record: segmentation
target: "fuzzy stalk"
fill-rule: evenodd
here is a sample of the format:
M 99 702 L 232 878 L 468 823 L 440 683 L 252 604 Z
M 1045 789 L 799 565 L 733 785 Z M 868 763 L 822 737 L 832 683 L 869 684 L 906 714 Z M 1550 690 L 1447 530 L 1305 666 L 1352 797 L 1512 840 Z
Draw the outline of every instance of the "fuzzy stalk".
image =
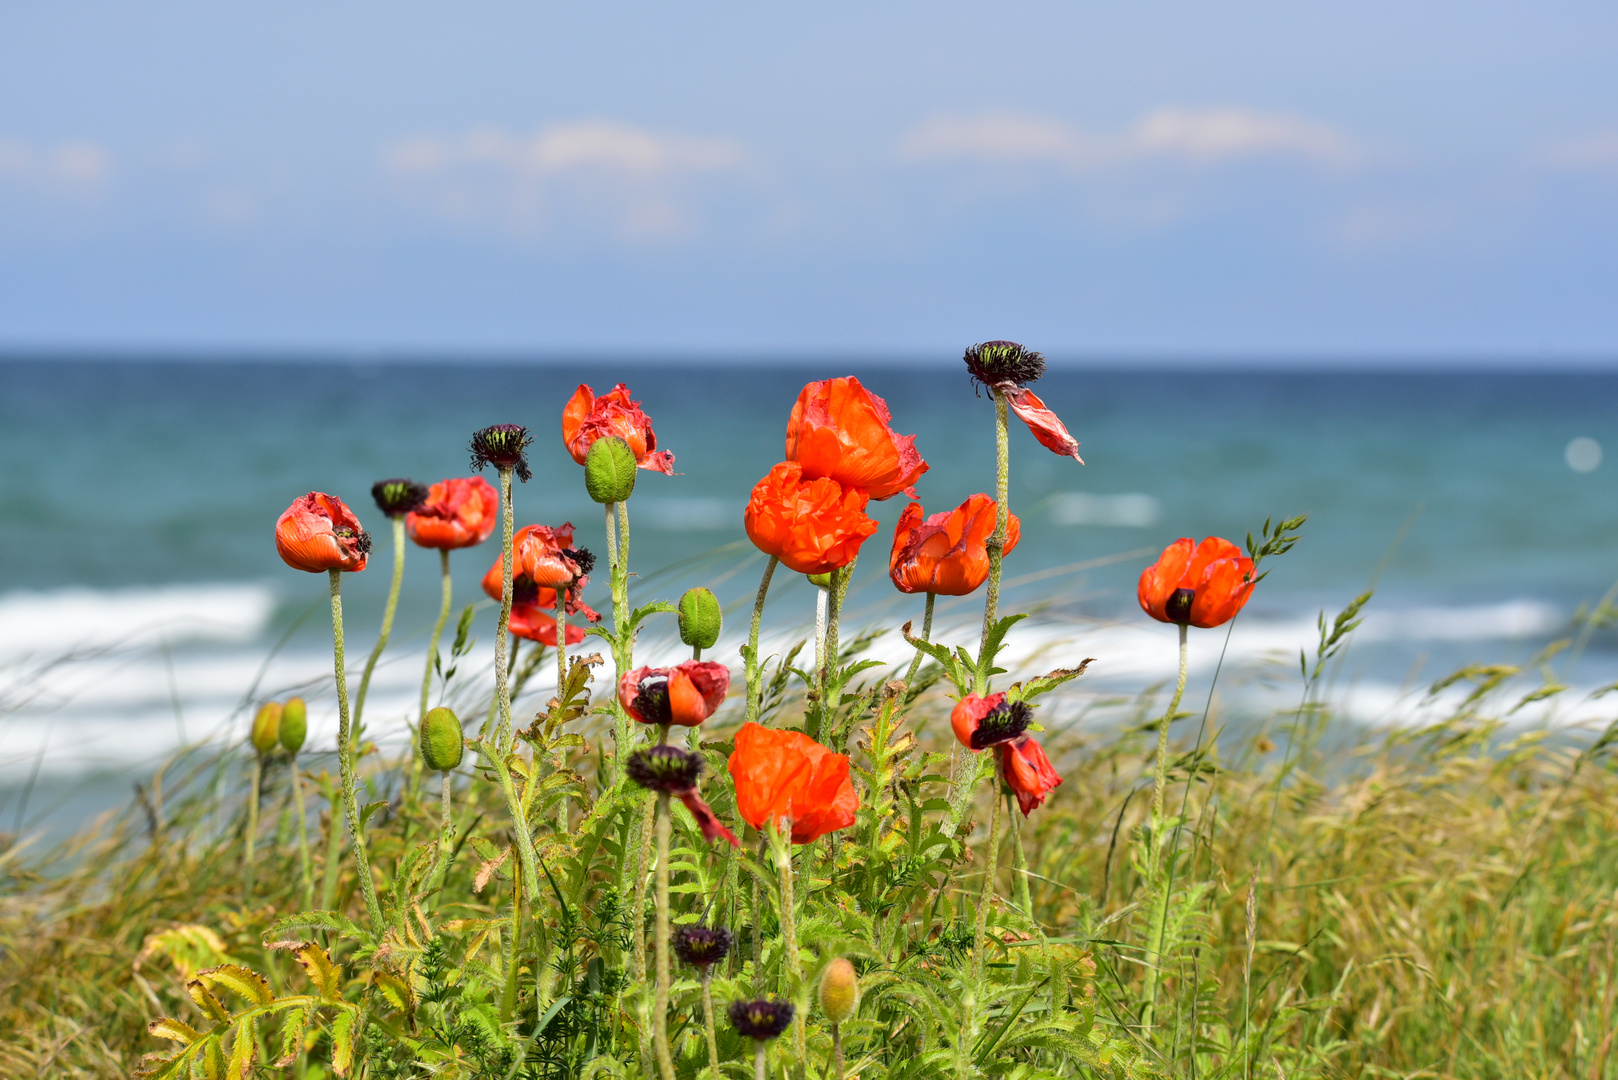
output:
M 758 656 L 758 646 L 762 614 L 771 579 L 779 561 L 778 557 L 771 556 L 762 575 L 753 610 L 750 627 L 746 660 L 746 706 L 745 721 L 756 722 L 760 714 L 762 691 L 762 665 Z
M 1179 666 L 1175 692 L 1160 724 L 1154 776 L 1154 791 L 1150 827 L 1148 870 L 1148 888 L 1157 893 L 1163 885 L 1162 863 L 1163 845 L 1167 824 L 1165 816 L 1167 787 L 1169 728 L 1183 696 L 1186 682 L 1188 651 L 1187 647 L 1188 627 L 1182 623 L 1179 627 Z M 1149 928 L 1146 953 L 1143 992 L 1142 1026 L 1148 1029 L 1152 1026 L 1157 992 L 1161 977 L 1160 968 L 1168 915 L 1168 895 L 1160 895 L 1156 899 L 1161 912 Z
M 500 1014 L 502 1022 L 510 1021 L 515 1011 L 517 998 L 523 909 L 523 869 L 520 863 L 513 868 L 514 886 L 509 930 L 507 935 L 504 962 L 505 969 Z
M 816 586 L 816 609 L 814 645 L 815 651 L 815 664 L 817 672 L 823 669 L 825 662 L 825 647 L 830 588 Z
M 389 592 L 384 610 L 380 634 L 367 659 L 354 707 L 354 736 L 358 738 L 363 722 L 363 712 L 373 671 L 389 640 L 396 612 L 405 558 L 405 524 L 403 516 L 391 517 L 394 560 Z
M 428 711 L 430 692 L 440 638 L 451 609 L 452 591 L 452 580 L 449 563 L 450 553 L 449 549 L 440 549 L 441 569 L 441 608 L 428 644 L 426 664 L 422 685 L 418 722 Z
M 924 642 L 930 642 L 930 635 L 933 622 L 936 594 L 928 591 L 926 598 L 922 628 L 920 640 Z M 915 654 L 904 680 L 907 687 L 914 679 L 919 669 L 924 654 L 918 649 Z
M 495 732 L 495 743 L 500 750 L 505 750 L 511 738 L 511 706 L 507 657 L 507 644 L 513 592 L 513 549 L 514 515 L 511 498 L 512 488 L 512 469 L 501 467 L 498 471 L 502 506 L 502 595 L 495 644 L 495 661 L 497 724 Z
M 984 623 L 980 650 L 986 646 L 990 628 L 997 619 L 1003 555 L 1008 533 L 1009 440 L 1008 427 L 1008 406 L 1003 394 L 997 388 L 993 393 L 996 409 L 996 442 L 997 462 L 996 527 L 986 544 L 989 566 L 986 594 Z M 975 690 L 981 695 L 987 692 L 986 683 Z
M 766 1052 L 767 1044 L 765 1040 L 755 1040 L 754 1074 L 755 1080 L 768 1080 L 766 1060 Z
M 997 778 L 990 782 L 996 787 L 991 803 L 991 822 L 988 846 L 985 855 L 985 879 L 977 912 L 974 933 L 974 968 L 976 976 L 981 980 L 984 966 L 984 941 L 986 934 L 988 913 L 996 882 L 1001 825 L 1000 802 L 998 787 L 999 782 Z
M 674 1071 L 668 1036 L 668 1013 L 670 994 L 670 941 L 669 898 L 670 878 L 669 865 L 671 834 L 670 796 L 665 792 L 658 792 L 655 809 L 657 846 L 655 947 L 656 983 L 653 1033 L 658 1066 L 664 1080 L 674 1080 Z
M 834 1080 L 843 1080 L 845 1073 L 844 1056 L 839 1023 L 833 1022 L 831 1026 L 831 1030 L 833 1045 L 833 1074 Z
M 556 625 L 557 643 L 556 647 L 557 663 L 557 691 L 559 696 L 567 680 L 567 657 L 566 640 L 567 624 L 566 597 L 564 592 L 559 591 L 557 596 L 556 615 Z
M 704 1017 L 704 1027 L 709 1055 L 710 1067 L 717 1070 L 719 1061 L 711 984 L 712 973 L 710 968 L 704 967 L 701 976 L 701 987 Z
M 251 901 L 255 885 L 255 846 L 258 829 L 258 818 L 263 756 L 255 752 L 252 767 L 248 808 L 248 818 L 245 836 L 244 871 L 246 897 Z
M 447 871 L 447 864 L 453 845 L 455 831 L 453 819 L 452 774 L 446 771 L 441 773 L 441 822 L 435 864 L 427 879 L 429 885 L 436 883 L 442 874 Z
M 1013 847 L 1013 865 L 1016 879 L 1018 902 L 1024 913 L 1031 921 L 1034 917 L 1027 859 L 1021 835 L 1022 822 L 1013 803 L 1014 796 L 1008 789 L 1005 794 L 1007 815 L 1009 820 Z
M 313 895 L 314 887 L 311 857 L 308 842 L 306 812 L 300 773 L 295 753 L 290 760 L 291 781 L 297 821 L 301 876 L 304 910 L 313 908 Z
M 636 981 L 644 985 L 648 969 L 645 929 L 646 869 L 651 859 L 655 828 L 654 818 L 655 802 L 647 792 L 643 797 L 643 809 L 637 832 L 633 921 L 634 971 Z
M 794 879 L 791 837 L 777 834 L 772 837 L 781 892 L 780 916 L 786 963 L 782 983 L 782 995 L 791 1000 L 803 978 L 796 939 Z M 792 1020 L 795 1056 L 800 1066 L 807 1060 L 805 1015 L 799 1009 Z M 773 830 L 779 829 L 780 822 L 772 822 L 769 827 Z
M 612 600 L 614 627 L 612 650 L 615 667 L 615 680 L 620 679 L 629 669 L 625 664 L 619 637 L 628 620 L 627 587 L 626 568 L 620 564 L 616 518 L 616 503 L 604 504 L 605 530 L 609 568 L 609 586 Z M 623 776 L 633 724 L 628 714 L 613 694 L 610 705 L 614 719 L 615 754 L 612 777 L 615 781 Z
M 342 793 L 348 828 L 366 908 L 375 933 L 383 930 L 382 913 L 371 876 L 367 851 L 358 809 L 355 752 L 347 686 L 341 596 L 341 571 L 333 568 L 329 571 L 331 609 L 334 641 L 334 672 L 339 708 L 340 725 L 338 747 Z
M 524 806 L 515 789 L 508 767 L 499 748 L 492 748 L 480 740 L 472 744 L 494 770 L 511 818 L 520 867 L 531 891 L 538 894 L 537 860 L 533 847 Z

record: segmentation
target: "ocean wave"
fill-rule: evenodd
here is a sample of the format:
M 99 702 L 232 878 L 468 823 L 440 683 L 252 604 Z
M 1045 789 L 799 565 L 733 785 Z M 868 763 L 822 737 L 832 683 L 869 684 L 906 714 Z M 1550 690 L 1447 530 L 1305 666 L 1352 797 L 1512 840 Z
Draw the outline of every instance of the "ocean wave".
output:
M 269 587 L 255 584 L 203 584 L 108 590 L 75 587 L 39 592 L 18 591 L 0 595 L 0 658 L 167 641 L 171 643 L 201 640 L 248 643 L 262 635 L 275 609 L 275 595 Z

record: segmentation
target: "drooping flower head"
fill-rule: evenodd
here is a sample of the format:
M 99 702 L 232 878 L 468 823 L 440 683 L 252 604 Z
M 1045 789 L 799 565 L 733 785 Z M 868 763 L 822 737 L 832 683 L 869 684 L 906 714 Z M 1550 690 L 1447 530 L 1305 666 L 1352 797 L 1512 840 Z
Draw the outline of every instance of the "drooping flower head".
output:
M 428 494 L 428 490 L 425 486 L 408 479 L 397 478 L 379 481 L 372 486 L 371 493 L 377 506 L 386 517 L 395 518 L 407 514 L 421 504 Z
M 743 1037 L 763 1041 L 774 1039 L 783 1033 L 791 1023 L 795 1012 L 794 1006 L 787 1000 L 761 998 L 753 1000 L 739 1000 L 731 1002 L 728 1008 L 729 1019 L 737 1032 Z
M 1046 366 L 1043 355 L 1014 342 L 1001 340 L 972 345 L 965 350 L 964 361 L 975 384 L 992 389 L 1009 383 L 1021 386 L 1036 381 L 1044 375 Z
M 563 410 L 562 433 L 565 446 L 578 465 L 586 464 L 590 446 L 602 436 L 617 436 L 624 439 L 634 453 L 638 467 L 673 475 L 674 455 L 668 451 L 659 451 L 651 420 L 636 402 L 631 400 L 626 384 L 620 383 L 598 398 L 589 386 L 581 384 Z
M 994 745 L 1013 740 L 1026 732 L 1032 717 L 1032 708 L 1023 702 L 1009 702 L 1005 693 L 998 693 L 982 699 L 977 694 L 968 694 L 957 703 L 951 714 L 951 726 L 959 742 L 973 751 L 980 751 Z
M 601 617 L 584 605 L 580 596 L 595 562 L 593 554 L 586 549 L 573 548 L 573 528 L 570 523 L 554 528 L 538 525 L 525 527 L 513 541 L 513 572 L 543 589 L 551 589 L 565 595 L 569 614 L 583 609 L 592 622 Z
M 1055 771 L 1039 743 L 1030 736 L 1025 735 L 997 747 L 1001 775 L 1009 788 L 1015 793 L 1022 812 L 1026 818 L 1033 809 L 1041 806 L 1049 793 L 1062 783 L 1062 779 Z
M 733 943 L 733 934 L 723 927 L 709 927 L 700 923 L 676 925 L 671 936 L 671 945 L 677 956 L 685 963 L 705 972 L 726 958 Z
M 416 544 L 423 547 L 450 550 L 481 544 L 489 538 L 498 522 L 499 496 L 497 490 L 481 476 L 450 478 L 431 485 L 423 502 L 406 515 L 406 532 Z
M 778 557 L 789 569 L 808 575 L 823 574 L 853 562 L 863 541 L 877 531 L 878 523 L 863 512 L 868 500 L 865 491 L 855 488 L 846 489 L 830 478 L 807 480 L 799 462 L 780 462 L 755 486 L 745 513 L 745 528 L 750 539 L 761 551 Z
M 525 426 L 514 424 L 497 424 L 474 433 L 470 443 L 471 463 L 474 470 L 480 471 L 487 465 L 492 465 L 498 469 L 512 469 L 525 484 L 532 476 L 526 457 L 526 449 L 533 441 Z
M 739 840 L 717 817 L 697 792 L 696 784 L 703 771 L 703 761 L 699 755 L 665 743 L 637 750 L 629 756 L 625 768 L 628 778 L 645 789 L 666 794 L 681 801 L 691 813 L 708 843 L 723 838 L 734 847 L 739 847 Z
M 319 492 L 310 492 L 297 498 L 276 522 L 275 539 L 278 553 L 290 567 L 310 572 L 322 572 L 334 569 L 351 572 L 364 571 L 371 546 L 371 538 L 348 507 L 338 498 Z
M 1023 420 L 1039 443 L 1058 455 L 1071 457 L 1080 464 L 1084 463 L 1078 452 L 1079 442 L 1071 436 L 1060 419 L 1031 391 L 1018 386 L 1004 391 L 1004 395 L 1012 412 Z
M 790 821 L 792 843 L 804 844 L 854 823 L 860 800 L 851 782 L 849 759 L 826 748 L 800 732 L 772 729 L 749 721 L 738 731 L 727 766 L 735 787 L 738 813 L 754 828 L 762 830 L 771 822 Z
M 1191 538 L 1181 538 L 1165 549 L 1157 562 L 1142 573 L 1138 587 L 1138 599 L 1143 611 L 1159 621 L 1206 628 L 1218 626 L 1229 620 L 1245 605 L 1255 583 L 1252 579 L 1253 564 L 1235 544 L 1218 537 L 1210 537 L 1194 547 Z
M 626 673 L 619 681 L 618 694 L 620 702 L 628 714 L 639 723 L 667 725 L 696 726 L 708 719 L 725 699 L 729 687 L 730 673 L 726 665 L 709 661 L 687 661 L 667 668 L 642 667 Z
M 789 419 L 785 447 L 785 457 L 802 465 L 805 479 L 832 479 L 845 488 L 859 488 L 874 500 L 884 500 L 902 491 L 915 498 L 914 482 L 930 468 L 913 446 L 915 436 L 898 436 L 889 425 L 890 413 L 884 400 L 864 388 L 856 377 L 844 377 L 810 383 L 801 391 Z
M 549 545 L 558 544 L 564 545 L 572 543 L 572 528 L 570 524 L 553 529 L 537 525 L 525 526 L 517 530 L 513 538 L 514 557 L 513 564 L 513 623 L 517 619 L 515 608 L 520 605 L 532 606 L 536 609 L 555 610 L 558 589 L 539 585 L 525 568 L 519 554 L 530 537 L 543 533 L 542 543 Z M 567 614 L 583 613 L 592 622 L 599 621 L 601 615 L 582 601 L 581 592 L 589 578 L 580 576 L 571 589 L 565 590 Z M 480 583 L 486 595 L 497 601 L 501 598 L 502 580 L 502 558 L 496 557 Z M 554 645 L 554 631 L 550 640 L 535 638 Z M 569 643 L 573 642 L 574 629 L 570 626 Z
M 920 503 L 910 503 L 901 515 L 896 527 L 890 559 L 890 577 L 897 588 L 906 593 L 932 593 L 957 596 L 970 594 L 983 584 L 990 568 L 986 544 L 996 525 L 997 503 L 982 493 L 972 495 L 956 509 L 925 517 Z M 1014 515 L 1008 515 L 1008 530 L 1003 554 L 1010 554 L 1020 539 L 1020 520 Z
M 528 582 L 526 589 L 527 598 L 520 598 L 515 588 L 508 626 L 509 632 L 518 637 L 553 647 L 557 644 L 557 621 L 538 600 L 541 595 L 549 594 L 549 607 L 554 609 L 554 590 L 542 590 Z M 584 627 L 571 621 L 567 628 L 567 645 L 581 644 L 587 636 Z

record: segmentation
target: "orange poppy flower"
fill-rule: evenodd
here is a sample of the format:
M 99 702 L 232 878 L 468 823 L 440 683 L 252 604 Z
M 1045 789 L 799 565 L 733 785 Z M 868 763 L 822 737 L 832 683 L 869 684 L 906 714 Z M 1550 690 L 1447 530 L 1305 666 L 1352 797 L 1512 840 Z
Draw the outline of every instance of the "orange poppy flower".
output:
M 498 522 L 499 496 L 495 488 L 481 477 L 461 477 L 446 479 L 429 487 L 426 501 L 406 515 L 406 530 L 412 540 L 421 547 L 451 550 L 481 544 L 489 538 Z
M 771 729 L 749 721 L 738 731 L 728 766 L 735 787 L 737 811 L 753 828 L 763 830 L 770 821 L 790 820 L 793 843 L 806 844 L 829 832 L 852 825 L 860 802 L 850 779 L 849 758 L 831 751 L 800 732 Z
M 655 433 L 650 419 L 636 402 L 632 401 L 626 385 L 620 382 L 607 393 L 597 398 L 589 386 L 581 384 L 564 408 L 562 423 L 564 443 L 574 460 L 581 465 L 585 464 L 590 446 L 602 436 L 619 436 L 627 442 L 634 453 L 639 467 L 673 475 L 674 455 L 668 451 L 657 451 Z
M 692 660 L 667 668 L 642 667 L 626 673 L 619 681 L 618 700 L 633 719 L 642 724 L 673 724 L 690 727 L 699 725 L 713 714 L 722 703 L 728 693 L 730 673 L 726 666 L 718 662 Z
M 1036 439 L 1044 446 L 1059 455 L 1072 457 L 1080 464 L 1084 464 L 1078 452 L 1079 442 L 1071 436 L 1059 418 L 1047 408 L 1039 397 L 1024 387 L 1006 384 L 997 387 L 1005 397 L 1012 412 L 1025 422 Z
M 989 561 L 986 544 L 995 529 L 997 504 L 991 497 L 975 493 L 955 509 L 924 518 L 922 505 L 912 502 L 906 507 L 896 526 L 890 560 L 890 577 L 898 589 L 909 594 L 921 592 L 956 596 L 967 595 L 979 588 L 987 578 Z M 1020 521 L 1015 515 L 1008 515 L 1008 530 L 1004 554 L 1010 554 L 1020 539 Z
M 1215 537 L 1210 537 L 1194 547 L 1191 538 L 1181 538 L 1167 548 L 1156 563 L 1141 574 L 1138 587 L 1138 599 L 1143 611 L 1159 621 L 1208 628 L 1220 625 L 1232 618 L 1245 605 L 1255 583 L 1251 580 L 1253 564 L 1234 543 Z
M 543 609 L 555 609 L 557 589 L 538 585 L 526 571 L 516 554 L 528 539 L 541 531 L 548 536 L 547 543 L 571 543 L 573 527 L 569 524 L 555 529 L 537 525 L 524 526 L 516 531 L 513 538 L 514 555 L 513 570 L 513 607 L 523 604 L 531 604 Z M 601 616 L 582 601 L 580 594 L 589 577 L 580 577 L 567 595 L 567 613 L 572 614 L 583 612 L 590 621 L 599 621 Z M 486 595 L 497 601 L 501 600 L 502 577 L 502 560 L 497 556 L 480 583 Z M 573 631 L 570 626 L 569 639 L 571 644 Z
M 533 601 L 519 602 L 514 599 L 508 626 L 510 633 L 518 637 L 555 647 L 557 643 L 557 620 L 545 611 L 541 604 Z M 573 622 L 567 626 L 567 641 L 569 645 L 581 644 L 586 638 L 585 628 Z M 554 590 L 541 590 L 550 593 L 551 600 L 550 607 L 554 608 Z
M 1032 737 L 1026 735 L 997 747 L 1001 774 L 1006 784 L 1016 795 L 1022 813 L 1027 817 L 1033 809 L 1041 806 L 1049 793 L 1062 783 L 1062 779 L 1055 771 L 1040 745 Z
M 823 574 L 853 562 L 863 541 L 877 531 L 878 523 L 863 512 L 869 498 L 862 489 L 843 487 L 829 478 L 806 480 L 800 463 L 789 461 L 778 464 L 754 488 L 743 519 L 748 536 L 761 551 L 778 557 L 790 569 L 807 575 Z
M 1042 804 L 1047 794 L 1062 782 L 1039 745 L 1027 732 L 1033 710 L 1024 702 L 1010 702 L 1003 692 L 983 698 L 971 693 L 960 700 L 951 712 L 951 726 L 960 744 L 975 752 L 994 748 L 1004 782 L 1017 795 L 1020 807 L 1025 816 Z
M 861 488 L 871 499 L 884 500 L 902 491 L 915 498 L 914 482 L 930 468 L 913 446 L 915 436 L 898 436 L 889 425 L 890 413 L 884 400 L 865 389 L 855 377 L 844 377 L 810 383 L 801 391 L 790 416 L 786 438 L 786 459 L 802 464 L 805 478 L 834 480 L 845 488 Z
M 297 498 L 278 519 L 275 530 L 277 552 L 290 567 L 310 572 L 322 572 L 334 569 L 352 572 L 364 571 L 371 546 L 371 539 L 352 512 L 340 499 L 320 492 L 310 492 Z

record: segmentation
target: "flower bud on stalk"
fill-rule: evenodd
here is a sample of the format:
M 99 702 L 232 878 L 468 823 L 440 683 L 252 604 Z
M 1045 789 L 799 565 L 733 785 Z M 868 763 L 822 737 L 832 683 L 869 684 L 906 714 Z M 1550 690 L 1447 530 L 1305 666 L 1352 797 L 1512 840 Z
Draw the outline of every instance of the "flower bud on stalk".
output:
M 711 648 L 717 643 L 722 627 L 722 610 L 716 597 L 708 588 L 691 588 L 681 596 L 678 605 L 681 641 L 697 650 Z
M 736 1000 L 729 1005 L 728 1014 L 732 1024 L 738 1034 L 755 1041 L 755 1080 L 766 1080 L 766 1047 L 768 1042 L 780 1036 L 792 1022 L 795 1010 L 790 1002 L 778 999 L 760 998 L 752 1000 Z
M 283 706 L 273 701 L 262 705 L 255 715 L 250 732 L 250 742 L 255 751 L 252 768 L 245 841 L 244 867 L 246 893 L 251 897 L 254 885 L 254 854 L 258 824 L 258 808 L 264 757 L 278 747 L 278 730 Z
M 301 777 L 296 758 L 306 739 L 307 731 L 307 707 L 302 697 L 292 697 L 282 707 L 278 731 L 279 743 L 292 759 L 290 772 L 297 818 L 301 876 L 306 907 L 313 907 L 313 873 L 307 838 L 307 823 L 301 783 Z
M 821 977 L 818 996 L 822 1011 L 832 1025 L 834 1060 L 834 1078 L 841 1080 L 844 1074 L 844 1063 L 840 1029 L 841 1024 L 852 1018 L 857 1011 L 859 1002 L 859 987 L 856 972 L 851 962 L 843 957 L 837 957 L 826 966 Z
M 270 754 L 279 744 L 279 728 L 283 712 L 282 704 L 271 701 L 262 705 L 255 716 L 251 730 L 250 741 L 259 756 Z
M 587 491 L 591 498 L 599 504 L 608 504 L 626 501 L 632 495 L 636 481 L 638 468 L 634 452 L 625 439 L 617 436 L 606 436 L 598 439 L 590 445 L 585 464 L 585 479 Z
M 290 699 L 282 706 L 278 731 L 278 738 L 281 746 L 291 755 L 296 755 L 301 749 L 305 741 L 307 732 L 307 705 L 301 697 L 295 697 Z
M 428 711 L 421 724 L 419 738 L 419 745 L 424 762 L 429 768 L 439 772 L 448 772 L 457 768 L 463 759 L 464 741 L 462 725 L 455 713 L 447 707 L 438 707 Z

